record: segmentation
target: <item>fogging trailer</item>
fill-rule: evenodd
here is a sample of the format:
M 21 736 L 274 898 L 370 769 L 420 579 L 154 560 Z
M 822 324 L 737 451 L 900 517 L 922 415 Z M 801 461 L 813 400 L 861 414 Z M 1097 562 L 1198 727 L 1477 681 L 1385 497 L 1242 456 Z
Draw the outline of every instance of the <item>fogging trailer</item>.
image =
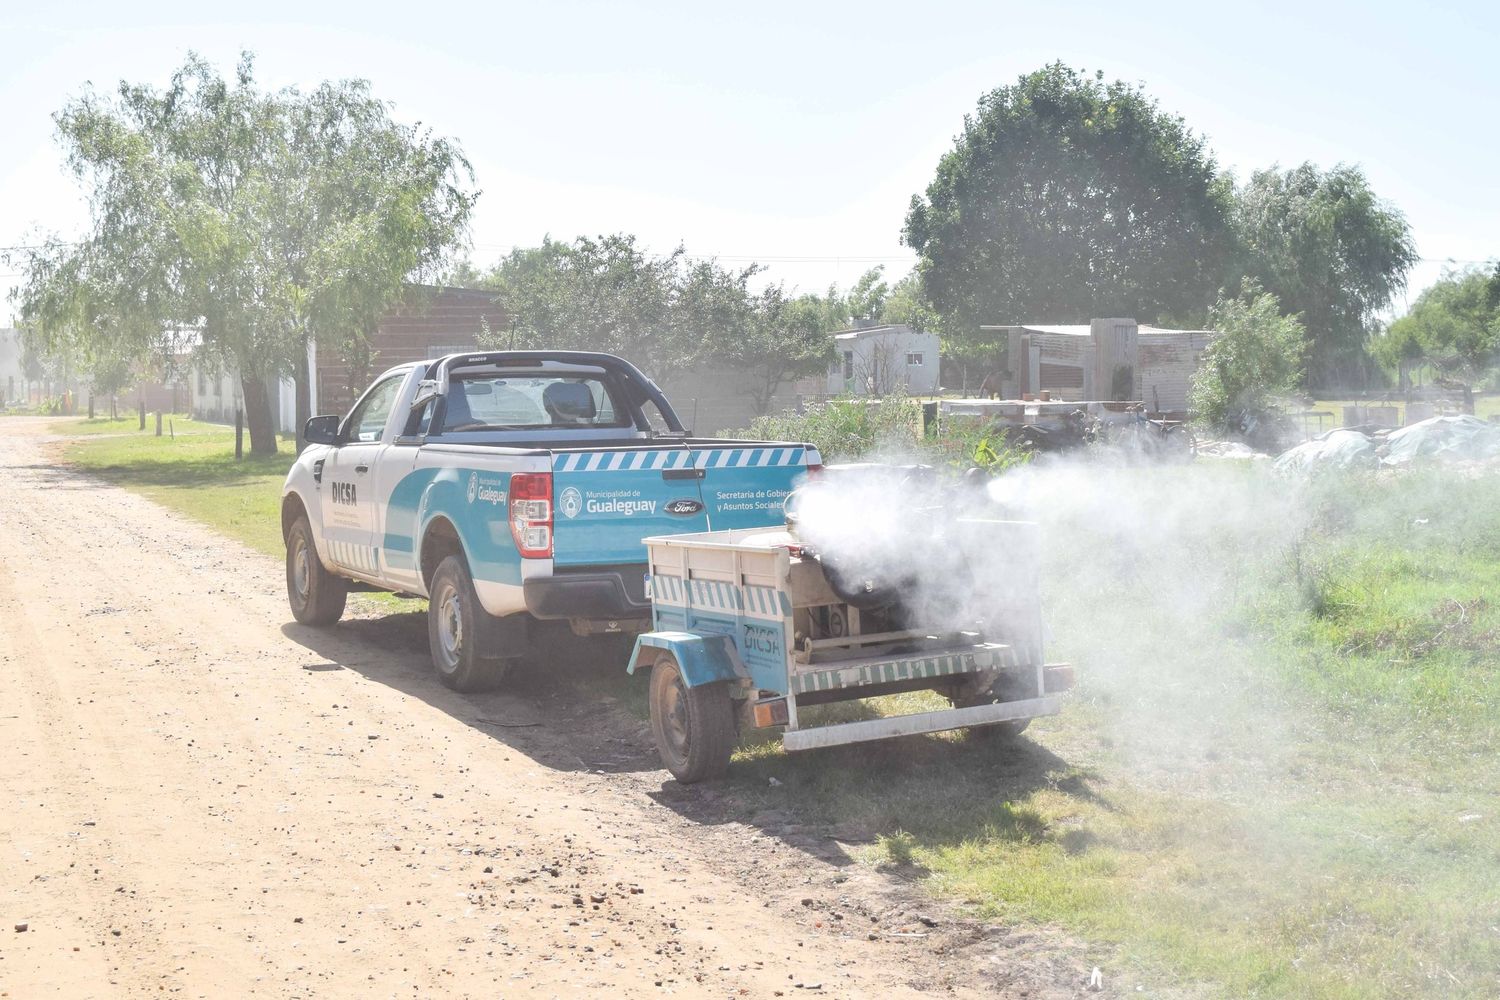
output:
M 651 668 L 650 704 L 652 729 L 664 763 L 680 781 L 691 782 L 723 774 L 742 726 L 784 726 L 783 746 L 792 751 L 973 727 L 991 727 L 1015 735 L 1033 718 L 1060 712 L 1060 693 L 1073 685 L 1070 666 L 1045 663 L 1039 589 L 1039 531 L 1034 523 L 960 518 L 948 538 L 965 561 L 1004 560 L 1004 566 L 984 572 L 983 617 L 945 631 L 918 627 L 886 611 L 862 610 L 837 594 L 820 561 L 785 529 L 739 529 L 647 538 L 649 573 L 646 583 L 653 610 L 653 630 L 637 638 L 627 669 Z M 802 708 L 922 690 L 946 696 L 952 708 L 812 726 L 801 718 Z

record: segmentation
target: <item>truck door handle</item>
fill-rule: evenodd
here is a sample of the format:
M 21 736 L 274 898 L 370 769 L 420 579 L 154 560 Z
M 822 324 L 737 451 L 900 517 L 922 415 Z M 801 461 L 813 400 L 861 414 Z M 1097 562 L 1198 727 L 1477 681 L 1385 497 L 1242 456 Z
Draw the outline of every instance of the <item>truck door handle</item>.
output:
M 362 474 L 367 473 L 369 469 L 369 465 L 357 465 L 355 468 L 356 473 Z
M 670 469 L 662 471 L 662 478 L 669 481 L 678 480 L 703 479 L 705 476 L 705 470 L 694 467 L 679 469 Z

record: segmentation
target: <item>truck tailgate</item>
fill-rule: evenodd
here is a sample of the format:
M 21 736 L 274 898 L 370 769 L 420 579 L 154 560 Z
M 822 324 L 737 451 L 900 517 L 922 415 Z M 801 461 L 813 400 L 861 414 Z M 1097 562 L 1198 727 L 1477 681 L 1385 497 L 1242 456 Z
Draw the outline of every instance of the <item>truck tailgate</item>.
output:
M 645 537 L 726 528 L 771 526 L 782 522 L 782 502 L 815 453 L 801 446 L 785 445 L 687 442 L 553 452 L 554 564 L 561 567 L 646 562 Z

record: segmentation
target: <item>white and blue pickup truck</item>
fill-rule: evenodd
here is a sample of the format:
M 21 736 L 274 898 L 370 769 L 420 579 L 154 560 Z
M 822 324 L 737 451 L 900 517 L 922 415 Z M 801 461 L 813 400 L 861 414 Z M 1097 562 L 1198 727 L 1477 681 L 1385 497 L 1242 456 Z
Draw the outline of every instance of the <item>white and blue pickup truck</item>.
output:
M 441 680 L 454 689 L 470 691 L 492 686 L 527 648 L 538 620 L 566 621 L 577 634 L 639 632 L 650 628 L 651 606 L 645 591 L 646 537 L 782 524 L 784 499 L 804 472 L 821 466 L 818 452 L 806 444 L 692 438 L 657 386 L 630 363 L 612 355 L 582 352 L 507 351 L 456 355 L 394 367 L 375 380 L 345 417 L 314 416 L 305 427 L 307 446 L 288 474 L 281 503 L 288 593 L 293 616 L 304 625 L 331 625 L 341 617 L 349 589 L 379 589 L 428 598 L 431 657 Z

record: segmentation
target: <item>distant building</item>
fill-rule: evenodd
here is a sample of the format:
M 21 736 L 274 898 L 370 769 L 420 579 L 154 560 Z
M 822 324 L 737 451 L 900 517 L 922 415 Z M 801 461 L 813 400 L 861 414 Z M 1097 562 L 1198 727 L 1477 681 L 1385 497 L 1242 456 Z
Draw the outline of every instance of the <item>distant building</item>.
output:
M 883 395 L 901 388 L 913 395 L 930 395 L 937 392 L 939 385 L 939 339 L 936 334 L 919 333 L 903 323 L 867 326 L 835 333 L 836 356 L 828 369 L 827 392 L 831 395 Z
M 475 350 L 482 330 L 502 331 L 507 324 L 504 311 L 494 303 L 495 293 L 487 290 L 444 286 L 410 286 L 404 300 L 386 313 L 367 337 L 367 349 L 350 358 L 314 345 L 309 357 L 316 375 L 311 402 L 312 413 L 345 413 L 375 376 L 395 365 Z M 238 373 L 217 371 L 198 363 L 190 376 L 191 412 L 199 419 L 232 423 L 236 410 L 244 406 Z M 296 424 L 295 386 L 291 379 L 282 379 L 270 391 L 275 428 L 281 432 L 292 432 Z
M 0 407 L 7 405 L 35 405 L 54 400 L 70 392 L 75 402 L 82 398 L 83 386 L 77 378 L 61 378 L 46 370 L 49 366 L 35 366 L 28 376 L 25 351 L 21 339 L 21 330 L 14 328 L 0 328 Z
M 1000 398 L 1017 399 L 1047 391 L 1053 398 L 1065 400 L 1138 400 L 1157 412 L 1185 412 L 1192 378 L 1213 335 L 1212 331 L 1164 329 L 1136 323 L 1134 319 L 1112 318 L 1076 325 L 1000 325 L 980 327 L 985 331 L 1000 335 L 1005 361 L 996 380 Z
M 22 399 L 25 393 L 25 385 L 26 381 L 23 366 L 19 330 L 12 328 L 0 328 L 0 406 Z

